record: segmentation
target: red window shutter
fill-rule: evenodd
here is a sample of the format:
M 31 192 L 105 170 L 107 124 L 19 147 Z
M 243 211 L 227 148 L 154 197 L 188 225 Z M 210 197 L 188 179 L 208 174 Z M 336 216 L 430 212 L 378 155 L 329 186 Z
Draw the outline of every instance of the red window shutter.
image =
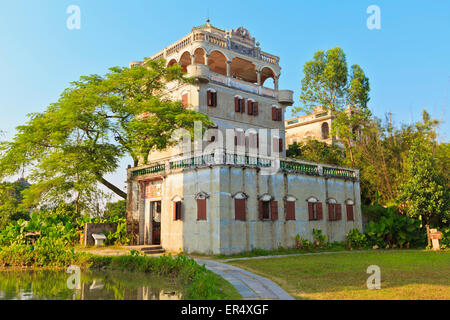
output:
M 211 91 L 207 91 L 207 106 L 211 106 L 213 105 L 212 100 L 212 93 Z
M 278 220 L 278 205 L 277 201 L 271 201 L 271 219 L 274 220 Z
M 309 220 L 314 220 L 314 203 L 312 202 L 308 202 L 308 212 Z
M 197 220 L 206 220 L 206 199 L 198 199 L 197 202 L 197 213 L 198 215 Z
M 247 104 L 249 105 L 247 107 L 248 115 L 252 115 L 253 113 L 253 102 L 250 100 L 249 99 Z
M 256 145 L 258 149 L 259 147 L 259 133 L 257 133 L 256 136 Z
M 272 107 L 272 120 L 275 121 L 277 120 L 277 115 L 276 108 L 274 107 Z
M 177 206 L 178 202 L 173 202 L 173 220 L 177 220 Z
M 246 220 L 245 199 L 235 199 L 235 220 Z
M 283 151 L 283 140 L 281 137 L 279 140 L 279 150 L 278 148 L 279 152 L 281 152 Z
M 258 102 L 254 102 L 253 105 L 253 115 L 256 115 L 254 116 L 258 115 Z
M 234 145 L 237 146 L 238 144 L 238 138 L 236 134 L 234 137 Z
M 241 113 L 245 113 L 245 101 L 244 99 L 240 99 L 240 111 Z
M 262 220 L 263 220 L 263 202 L 261 199 L 259 202 L 259 219 Z
M 182 103 L 185 108 L 188 107 L 188 94 L 186 93 L 187 94 L 183 94 L 182 97 Z
M 295 220 L 295 201 L 286 201 L 286 220 Z
M 277 121 L 282 121 L 282 109 L 276 109 L 277 115 Z
M 354 220 L 353 211 L 353 205 L 346 205 L 347 216 L 347 220 L 349 221 L 353 221 Z
M 212 94 L 213 106 L 216 107 L 217 105 L 217 92 L 213 92 Z
M 328 203 L 328 208 L 329 220 L 331 221 L 335 220 L 334 209 L 334 204 L 330 203 Z
M 337 220 L 341 220 L 342 218 L 342 208 L 341 204 L 336 204 L 335 207 L 335 219 Z
M 240 105 L 239 98 L 237 97 L 235 97 L 235 112 L 240 112 Z
M 323 213 L 322 204 L 321 202 L 317 202 L 316 204 L 317 212 L 317 220 L 322 220 L 323 218 Z

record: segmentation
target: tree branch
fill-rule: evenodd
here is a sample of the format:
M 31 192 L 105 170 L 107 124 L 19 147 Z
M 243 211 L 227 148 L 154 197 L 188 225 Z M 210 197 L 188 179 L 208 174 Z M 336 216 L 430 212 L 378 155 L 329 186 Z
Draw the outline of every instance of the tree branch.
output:
M 108 188 L 116 194 L 126 200 L 127 198 L 127 193 L 126 193 L 119 188 L 114 185 L 102 177 L 103 176 L 98 175 L 97 177 L 98 181 Z

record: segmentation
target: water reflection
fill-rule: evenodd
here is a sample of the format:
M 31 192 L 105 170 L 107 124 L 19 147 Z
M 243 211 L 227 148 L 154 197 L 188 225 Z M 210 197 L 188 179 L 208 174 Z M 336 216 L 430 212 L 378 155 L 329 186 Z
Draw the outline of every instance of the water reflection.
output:
M 152 277 L 147 274 L 110 271 L 83 271 L 81 274 L 80 285 L 78 289 L 69 289 L 67 285 L 67 280 L 70 275 L 63 270 L 59 271 L 39 270 L 34 271 L 0 271 L 0 300 L 113 300 L 177 300 L 182 299 L 182 289 L 180 285 L 173 280 L 164 278 Z

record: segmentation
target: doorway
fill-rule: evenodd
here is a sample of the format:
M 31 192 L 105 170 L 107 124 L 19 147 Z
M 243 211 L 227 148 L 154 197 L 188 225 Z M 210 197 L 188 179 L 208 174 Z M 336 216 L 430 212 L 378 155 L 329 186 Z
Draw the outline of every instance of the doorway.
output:
M 151 216 L 150 214 L 152 221 L 152 244 L 155 244 L 160 245 L 161 243 L 161 201 L 152 201 L 151 204 Z

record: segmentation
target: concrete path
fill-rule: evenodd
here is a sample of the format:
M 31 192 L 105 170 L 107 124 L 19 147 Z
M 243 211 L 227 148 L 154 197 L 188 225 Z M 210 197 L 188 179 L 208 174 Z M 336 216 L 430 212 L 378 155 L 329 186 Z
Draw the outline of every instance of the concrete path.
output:
M 295 299 L 282 289 L 276 284 L 270 280 L 237 267 L 212 260 L 193 258 L 198 264 L 203 265 L 209 270 L 219 275 L 232 284 L 238 291 L 242 295 L 243 299 L 262 300 L 262 299 L 283 300 L 293 300 Z

